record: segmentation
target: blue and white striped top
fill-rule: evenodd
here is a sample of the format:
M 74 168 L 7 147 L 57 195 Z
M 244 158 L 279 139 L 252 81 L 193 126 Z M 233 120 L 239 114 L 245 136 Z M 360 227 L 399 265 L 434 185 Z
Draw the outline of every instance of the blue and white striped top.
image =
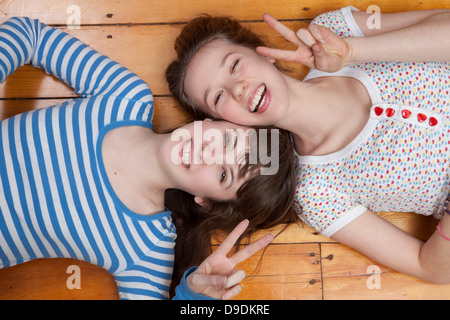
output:
M 121 299 L 167 299 L 172 274 L 176 232 L 169 211 L 147 216 L 137 214 L 126 208 L 116 196 L 108 180 L 102 160 L 101 147 L 103 139 L 109 130 L 122 126 L 135 125 L 153 128 L 153 97 L 148 85 L 135 74 L 64 32 L 27 18 L 11 18 L 0 27 L 0 70 L 2 82 L 20 66 L 30 63 L 67 83 L 81 97 L 48 108 L 21 114 L 0 122 L 0 269 L 37 258 L 63 257 L 83 260 L 104 268 L 115 277 Z M 189 292 L 182 292 L 184 298 L 189 297 Z

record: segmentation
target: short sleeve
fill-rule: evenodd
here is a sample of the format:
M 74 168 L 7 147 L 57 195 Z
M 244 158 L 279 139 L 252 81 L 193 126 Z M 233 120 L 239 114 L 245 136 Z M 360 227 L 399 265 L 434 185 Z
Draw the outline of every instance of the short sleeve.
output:
M 326 237 L 331 237 L 333 234 L 368 210 L 367 208 L 353 200 L 351 197 L 344 194 L 340 194 L 335 191 L 320 187 L 310 191 L 306 188 L 299 188 L 298 191 L 296 201 L 298 213 L 300 217 L 303 221 Z
M 314 19 L 313 19 L 312 23 L 328 28 L 341 37 L 364 37 L 364 35 L 357 24 L 353 16 L 352 11 L 360 11 L 354 7 L 349 6 L 335 11 L 327 12 L 318 16 Z

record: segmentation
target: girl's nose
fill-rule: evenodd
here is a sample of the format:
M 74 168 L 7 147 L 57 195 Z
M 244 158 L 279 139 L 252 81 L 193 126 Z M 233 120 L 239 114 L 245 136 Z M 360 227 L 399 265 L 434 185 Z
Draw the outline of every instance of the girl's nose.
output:
M 210 146 L 210 143 L 206 142 L 203 142 L 202 147 L 202 165 L 209 165 L 213 163 L 214 163 L 214 157 L 213 150 Z
M 236 101 L 240 101 L 244 98 L 244 94 L 247 87 L 247 86 L 246 82 L 242 81 L 238 81 L 233 85 L 232 89 L 232 93 L 233 97 Z
M 221 164 L 225 163 L 226 160 L 228 155 L 226 150 L 230 148 L 224 148 L 223 144 L 222 144 L 218 142 L 213 142 L 207 141 L 209 142 L 204 142 L 202 146 L 202 156 L 201 154 L 202 161 L 202 165 L 208 166 L 209 165 L 217 164 Z M 220 138 L 216 138 L 216 139 L 220 139 L 221 137 Z
M 214 142 L 208 141 L 204 141 L 202 145 L 201 155 L 202 161 L 202 165 L 206 166 L 218 163 L 221 163 L 221 157 L 224 157 L 223 156 L 220 151 L 222 151 L 218 148 Z

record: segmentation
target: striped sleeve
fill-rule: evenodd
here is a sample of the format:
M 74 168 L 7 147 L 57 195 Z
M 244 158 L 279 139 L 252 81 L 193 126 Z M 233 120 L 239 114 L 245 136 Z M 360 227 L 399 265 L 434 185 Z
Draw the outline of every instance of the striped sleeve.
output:
M 129 300 L 152 299 L 168 299 L 168 295 L 173 269 L 173 255 L 176 235 L 174 232 L 170 232 L 163 237 L 142 257 L 130 267 L 122 271 L 118 271 L 114 275 L 118 288 L 120 298 Z
M 50 108 L 37 110 L 15 116 L 0 122 L 0 269 L 38 258 L 66 257 L 87 261 L 106 269 L 114 276 L 122 299 L 168 299 L 168 291 L 172 275 L 176 231 L 169 218 L 170 212 L 163 212 L 159 218 L 155 216 L 140 218 L 124 212 L 122 206 L 117 204 L 104 184 L 99 164 L 101 156 L 100 131 L 106 125 L 123 122 L 132 123 L 146 121 L 152 115 L 152 95 L 147 85 L 133 73 L 63 32 L 27 18 L 12 18 L 0 26 L 0 80 L 4 81 L 8 75 L 21 66 L 30 63 L 57 77 L 75 89 L 83 98 L 70 100 Z M 185 290 L 185 298 L 191 295 Z
M 1 25 L 0 30 L 0 81 L 2 82 L 19 67 L 25 64 L 29 64 L 42 69 L 74 88 L 75 92 L 83 97 L 101 95 L 111 95 L 137 101 L 152 102 L 152 94 L 147 84 L 135 74 L 116 62 L 101 54 L 79 40 L 58 29 L 49 27 L 38 21 L 23 17 L 16 17 L 10 19 Z
M 155 247 L 131 267 L 114 274 L 115 281 L 118 287 L 119 295 L 122 300 L 165 300 L 169 298 L 169 289 L 172 277 L 173 265 L 173 250 L 175 245 L 176 233 L 170 230 L 158 243 Z M 186 271 L 181 281 L 180 285 L 177 286 L 174 300 L 212 300 L 212 298 L 191 291 L 186 282 L 186 276 L 196 269 L 194 267 Z

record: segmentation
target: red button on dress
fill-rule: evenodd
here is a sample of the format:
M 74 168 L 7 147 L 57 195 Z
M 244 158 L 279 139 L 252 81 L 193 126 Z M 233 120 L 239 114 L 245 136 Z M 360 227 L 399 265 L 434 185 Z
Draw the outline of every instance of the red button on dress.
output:
M 411 114 L 411 111 L 404 109 L 406 110 L 402 110 L 402 117 L 405 119 L 409 118 Z
M 427 118 L 427 116 L 425 114 L 421 113 L 419 113 L 417 117 L 419 122 L 421 123 L 425 121 Z
M 383 108 L 379 107 L 375 107 L 374 110 L 376 115 L 378 116 L 382 115 L 382 114 L 384 110 Z
M 432 126 L 436 126 L 438 124 L 438 120 L 436 118 L 432 117 L 429 119 L 429 125 Z
M 391 108 L 388 108 L 386 111 L 386 115 L 389 117 L 391 117 L 395 114 L 395 110 Z

